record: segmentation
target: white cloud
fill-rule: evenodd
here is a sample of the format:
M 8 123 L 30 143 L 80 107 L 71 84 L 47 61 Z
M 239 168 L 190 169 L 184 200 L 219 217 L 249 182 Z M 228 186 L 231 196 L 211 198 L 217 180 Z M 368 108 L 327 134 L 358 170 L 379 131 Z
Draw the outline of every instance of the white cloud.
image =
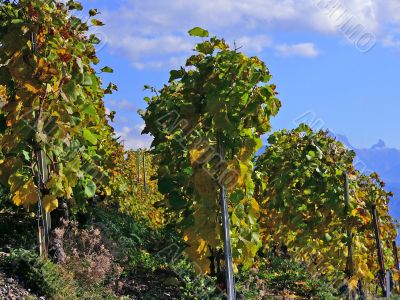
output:
M 141 135 L 139 129 L 142 125 L 140 124 L 135 126 L 135 128 L 128 127 L 126 126 L 121 128 L 121 130 L 117 131 L 116 134 L 119 138 L 120 136 L 120 141 L 123 143 L 126 148 L 131 149 L 146 148 L 150 148 L 151 143 L 152 139 L 150 136 L 146 135 Z
M 383 46 L 386 47 L 395 48 L 399 48 L 400 50 L 400 38 L 397 38 L 397 40 L 393 34 L 390 34 L 384 38 L 382 42 Z
M 287 45 L 285 44 L 276 46 L 276 50 L 279 55 L 286 56 L 298 56 L 311 58 L 315 57 L 319 55 L 319 51 L 313 43 L 298 43 L 300 44 Z
M 125 99 L 119 100 L 112 99 L 110 100 L 106 100 L 107 104 L 111 105 L 109 106 L 120 110 L 132 110 L 136 112 L 137 108 L 133 103 Z
M 119 120 L 124 123 L 128 123 L 129 121 L 129 119 L 128 118 L 123 116 L 119 116 Z
M 139 70 L 148 69 L 167 69 L 176 68 L 179 66 L 184 65 L 187 54 L 186 56 L 182 56 L 176 57 L 175 56 L 168 58 L 163 59 L 165 60 L 158 58 L 153 58 L 156 60 L 147 60 L 139 61 L 135 60 L 132 64 L 135 68 Z
M 133 131 L 133 129 L 131 127 L 125 126 L 120 129 L 122 130 L 116 131 L 116 135 L 121 137 L 122 139 L 128 137 Z
M 139 124 L 135 125 L 135 129 L 139 131 L 140 134 L 143 130 L 144 130 L 145 126 L 144 122 L 143 124 Z
M 117 55 L 123 55 L 129 57 L 134 67 L 139 69 L 150 68 L 159 69 L 177 67 L 183 63 L 183 58 L 189 54 L 193 46 L 193 39 L 188 39 L 186 31 L 192 27 L 199 26 L 210 30 L 212 34 L 225 37 L 229 41 L 236 40 L 238 45 L 243 46 L 244 51 L 259 53 L 267 49 L 276 49 L 280 52 L 287 53 L 299 53 L 307 57 L 315 57 L 320 52 L 310 43 L 301 43 L 293 45 L 277 36 L 273 37 L 273 33 L 280 32 L 312 32 L 322 34 L 334 35 L 345 41 L 349 39 L 340 27 L 350 20 L 354 26 L 359 25 L 364 31 L 377 36 L 380 42 L 390 33 L 399 34 L 391 31 L 400 29 L 400 1 L 396 0 L 233 0 L 205 0 L 200 2 L 193 0 L 156 0 L 150 1 L 123 0 L 115 2 L 111 9 L 102 10 L 102 18 L 108 26 L 101 27 L 102 35 L 107 37 L 108 49 Z M 358 42 L 350 39 L 351 44 Z M 392 44 L 397 47 L 397 43 Z
M 261 52 L 267 48 L 271 47 L 273 43 L 272 39 L 268 36 L 264 35 L 256 35 L 254 36 L 243 36 L 239 38 L 235 41 L 237 47 L 241 47 L 242 52 L 243 51 L 250 51 L 258 53 Z
M 133 36 L 128 35 L 124 36 L 119 36 L 118 34 L 113 37 L 107 40 L 116 48 L 121 50 L 130 57 L 135 60 L 140 58 L 145 55 L 148 56 L 163 54 L 169 54 L 174 53 L 185 52 L 190 50 L 192 45 L 189 42 L 185 41 L 183 37 L 170 35 L 164 36 L 155 37 Z

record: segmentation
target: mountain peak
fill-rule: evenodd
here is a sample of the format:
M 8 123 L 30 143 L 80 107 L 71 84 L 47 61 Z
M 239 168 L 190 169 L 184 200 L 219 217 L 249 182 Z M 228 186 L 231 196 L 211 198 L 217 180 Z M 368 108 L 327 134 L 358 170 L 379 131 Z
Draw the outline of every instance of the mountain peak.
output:
M 371 149 L 375 150 L 378 149 L 386 148 L 386 145 L 384 141 L 380 139 L 379 139 L 378 143 L 372 146 Z

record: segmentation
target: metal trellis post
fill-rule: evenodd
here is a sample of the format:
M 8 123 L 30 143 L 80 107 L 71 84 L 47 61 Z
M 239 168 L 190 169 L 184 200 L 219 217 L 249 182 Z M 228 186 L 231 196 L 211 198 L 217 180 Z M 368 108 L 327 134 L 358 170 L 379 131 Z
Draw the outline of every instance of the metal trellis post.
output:
M 42 199 L 42 190 L 47 179 L 47 169 L 44 155 L 42 149 L 37 149 L 37 157 L 38 179 L 38 194 L 39 198 L 38 205 L 38 225 L 39 245 L 40 255 L 46 259 L 48 255 L 48 249 L 50 240 L 49 235 L 51 228 L 51 218 L 50 213 L 46 212 L 43 206 Z
M 224 242 L 226 273 L 226 278 L 227 300 L 235 300 L 236 298 L 234 277 L 233 270 L 233 265 L 231 249 L 230 232 L 230 225 L 228 209 L 226 188 L 222 181 L 220 184 L 220 198 L 222 210 L 223 224 L 224 238 Z M 218 132 L 217 140 L 218 146 L 218 150 L 222 160 L 224 160 L 224 153 L 222 145 L 222 136 L 221 132 Z
M 347 244 L 348 249 L 348 253 L 346 265 L 346 274 L 348 278 L 349 278 L 353 277 L 354 273 L 353 254 L 353 234 L 351 228 L 347 228 L 348 243 Z M 345 187 L 344 185 L 345 191 L 345 207 L 346 217 L 349 213 L 350 201 L 349 177 L 347 171 L 345 174 Z M 352 300 L 356 300 L 356 294 L 354 290 L 349 290 L 349 293 L 348 298 Z
M 385 273 L 384 260 L 381 241 L 380 238 L 379 226 L 378 222 L 376 205 L 375 204 L 372 208 L 373 219 L 374 225 L 375 236 L 377 251 L 379 267 L 380 267 L 379 274 L 379 280 L 383 293 L 384 297 L 387 294 L 385 282 Z

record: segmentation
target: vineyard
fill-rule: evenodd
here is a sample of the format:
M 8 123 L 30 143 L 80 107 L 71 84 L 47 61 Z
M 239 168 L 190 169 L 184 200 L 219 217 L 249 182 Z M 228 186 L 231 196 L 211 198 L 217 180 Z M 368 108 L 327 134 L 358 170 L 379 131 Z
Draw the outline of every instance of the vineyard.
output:
M 385 190 L 385 184 L 376 173 L 366 174 L 355 168 L 355 154 L 326 131 L 315 131 L 304 123 L 292 130 L 273 131 L 270 120 L 278 114 L 282 104 L 268 67 L 260 58 L 244 54 L 221 38 L 210 36 L 207 30 L 196 27 L 187 32 L 195 44 L 193 53 L 180 69 L 170 71 L 168 80 L 161 89 L 147 85 L 146 110 L 138 111 L 145 124 L 142 134 L 150 134 L 153 139 L 150 149 L 126 149 L 113 126 L 115 112 L 106 110 L 104 98 L 118 90 L 116 83 L 103 83 L 103 73 L 113 73 L 112 67 L 102 65 L 95 52 L 100 40 L 91 29 L 102 25 L 96 9 L 91 9 L 85 21 L 76 15 L 84 8 L 76 1 L 0 0 L 0 299 L 120 299 L 372 299 L 400 295 L 400 276 L 397 244 L 397 222 L 389 215 L 388 206 L 393 194 Z M 269 140 L 263 145 L 265 135 Z

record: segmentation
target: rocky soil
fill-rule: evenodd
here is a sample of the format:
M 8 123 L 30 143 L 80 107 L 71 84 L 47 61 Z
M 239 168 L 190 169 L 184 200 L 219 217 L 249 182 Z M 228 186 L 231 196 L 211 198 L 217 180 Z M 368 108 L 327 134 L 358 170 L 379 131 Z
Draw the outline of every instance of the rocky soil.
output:
M 37 299 L 37 297 L 31 294 L 30 291 L 25 289 L 16 279 L 8 277 L 0 270 L 0 299 L 9 300 L 20 300 L 33 299 Z

